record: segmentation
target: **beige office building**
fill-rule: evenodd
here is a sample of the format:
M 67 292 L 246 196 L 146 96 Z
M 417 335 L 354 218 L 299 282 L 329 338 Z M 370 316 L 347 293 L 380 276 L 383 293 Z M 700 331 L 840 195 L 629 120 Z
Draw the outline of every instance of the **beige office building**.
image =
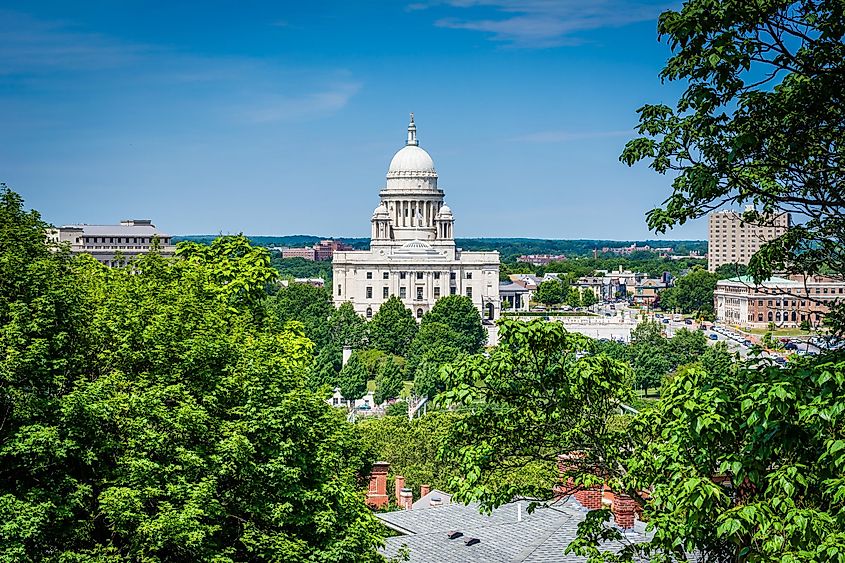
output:
M 784 213 L 775 217 L 765 225 L 748 224 L 742 221 L 742 214 L 729 210 L 709 213 L 708 238 L 708 270 L 712 272 L 721 265 L 728 264 L 740 264 L 747 265 L 751 258 L 764 243 L 785 233 L 792 223 L 789 213 Z
M 71 252 L 88 254 L 107 266 L 116 266 L 150 250 L 157 241 L 160 254 L 172 255 L 175 250 L 171 235 L 163 233 L 148 219 L 131 219 L 122 221 L 117 225 L 98 225 L 80 224 L 68 225 L 48 230 L 48 237 L 54 242 L 68 244 Z

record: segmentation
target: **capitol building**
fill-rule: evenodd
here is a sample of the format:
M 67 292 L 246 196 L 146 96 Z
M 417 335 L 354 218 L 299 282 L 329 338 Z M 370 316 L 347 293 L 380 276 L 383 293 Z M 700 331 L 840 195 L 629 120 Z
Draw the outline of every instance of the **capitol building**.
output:
M 335 306 L 349 301 L 358 313 L 369 319 L 390 296 L 397 295 L 419 320 L 441 296 L 456 294 L 470 297 L 484 319 L 497 319 L 500 311 L 498 252 L 466 252 L 456 247 L 454 237 L 454 218 L 451 210 L 444 202 L 444 191 L 438 187 L 438 177 L 432 158 L 419 144 L 412 113 L 406 143 L 392 158 L 386 177 L 386 185 L 379 193 L 380 201 L 371 218 L 371 242 L 369 250 L 335 252 L 333 259 L 333 297 Z

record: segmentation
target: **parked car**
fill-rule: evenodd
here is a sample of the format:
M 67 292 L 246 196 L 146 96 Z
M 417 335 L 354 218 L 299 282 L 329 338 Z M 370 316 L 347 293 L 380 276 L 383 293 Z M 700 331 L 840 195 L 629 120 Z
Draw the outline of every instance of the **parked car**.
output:
M 718 335 L 714 333 L 710 333 L 709 336 L 710 339 L 713 340 L 718 340 Z
M 753 345 L 753 343 L 749 340 L 747 339 L 742 342 L 743 346 L 748 347 L 754 346 Z
M 788 341 L 783 347 L 787 350 L 797 350 L 798 348 L 797 344 L 794 342 Z
M 669 319 L 667 318 L 665 318 L 661 321 L 665 324 L 668 324 L 669 323 Z
M 684 323 L 687 325 L 692 325 L 693 322 L 692 319 L 685 319 Z

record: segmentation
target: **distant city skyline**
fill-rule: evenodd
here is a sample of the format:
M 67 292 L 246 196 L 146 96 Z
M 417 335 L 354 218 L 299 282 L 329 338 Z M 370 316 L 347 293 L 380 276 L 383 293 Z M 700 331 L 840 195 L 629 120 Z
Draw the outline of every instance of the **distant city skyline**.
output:
M 391 155 L 403 144 L 409 111 L 415 112 L 421 145 L 433 156 L 449 205 L 456 209 L 456 238 L 496 237 L 619 240 L 705 240 L 707 220 L 695 221 L 660 237 L 648 231 L 644 214 L 671 194 L 670 180 L 641 165 L 630 169 L 617 160 L 626 140 L 635 137 L 636 109 L 645 103 L 672 102 L 683 85 L 660 83 L 658 74 L 671 51 L 655 37 L 658 13 L 679 3 L 645 0 L 558 1 L 474 0 L 302 4 L 216 2 L 203 9 L 160 2 L 70 5 L 51 1 L 35 4 L 10 0 L 0 14 L 0 114 L 5 133 L 0 140 L 0 178 L 52 223 L 112 224 L 126 218 L 150 218 L 160 228 L 175 235 L 237 233 L 259 236 L 305 233 L 319 236 L 366 237 Z

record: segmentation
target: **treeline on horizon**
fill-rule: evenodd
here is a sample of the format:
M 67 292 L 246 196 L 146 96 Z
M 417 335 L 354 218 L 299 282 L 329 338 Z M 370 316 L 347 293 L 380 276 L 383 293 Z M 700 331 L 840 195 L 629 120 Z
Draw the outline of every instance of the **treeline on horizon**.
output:
M 630 240 L 625 241 L 592 239 L 549 239 L 497 237 L 493 238 L 456 238 L 457 247 L 470 251 L 499 251 L 503 262 L 515 262 L 517 257 L 528 254 L 562 254 L 568 256 L 591 256 L 596 248 L 600 251 L 604 247 L 623 247 L 635 244 L 639 246 L 647 245 L 655 248 L 671 246 L 675 253 L 682 254 L 697 252 L 704 254 L 707 250 L 707 242 L 703 240 Z M 249 236 L 250 243 L 260 246 L 279 246 L 296 247 L 309 246 L 330 237 L 321 237 L 310 235 L 289 235 L 285 236 Z M 174 242 L 187 241 L 209 244 L 219 235 L 185 235 L 173 237 Z M 357 250 L 368 249 L 370 242 L 370 238 L 350 238 L 336 237 Z

